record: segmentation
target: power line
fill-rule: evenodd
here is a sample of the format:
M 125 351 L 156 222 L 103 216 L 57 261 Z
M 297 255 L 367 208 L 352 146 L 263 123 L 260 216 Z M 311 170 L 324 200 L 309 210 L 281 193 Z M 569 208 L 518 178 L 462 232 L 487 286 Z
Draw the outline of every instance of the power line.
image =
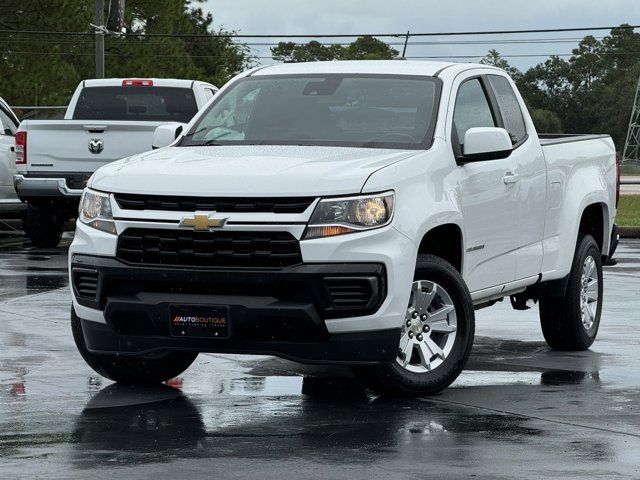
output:
M 58 55 L 81 56 L 88 56 L 93 57 L 95 53 L 73 52 L 44 52 L 22 51 L 6 51 L 0 52 L 0 56 L 5 55 L 23 55 L 27 56 L 32 55 Z M 409 56 L 403 58 L 407 59 L 438 59 L 469 58 L 482 58 L 487 54 L 484 53 L 475 55 L 448 55 L 426 56 Z M 576 55 L 572 53 L 544 53 L 542 54 L 501 54 L 501 57 L 506 58 L 539 57 L 549 57 L 553 56 L 564 57 L 570 57 Z M 157 54 L 155 55 L 143 55 L 147 58 L 183 58 L 187 57 L 194 58 L 228 58 L 228 55 L 167 55 Z M 594 53 L 594 55 L 640 55 L 640 51 L 634 52 L 608 52 Z M 116 57 L 131 57 L 131 54 L 116 54 L 107 52 L 105 56 Z M 251 56 L 251 58 L 258 59 L 273 59 L 273 56 Z
M 135 33 L 115 34 L 121 37 L 158 37 L 197 38 L 201 37 L 210 38 L 354 38 L 366 36 L 377 37 L 406 37 L 407 33 L 371 33 L 349 34 L 241 34 L 231 32 L 223 33 L 210 32 L 205 34 L 163 33 Z M 483 35 L 519 34 L 532 33 L 553 33 L 566 32 L 597 31 L 617 29 L 632 29 L 640 28 L 640 25 L 620 25 L 618 26 L 580 27 L 570 28 L 536 29 L 508 30 L 480 31 L 440 32 L 430 32 L 410 33 L 408 37 L 458 36 Z M 56 35 L 89 36 L 93 37 L 95 33 L 87 32 L 49 31 L 25 30 L 15 30 L 1 29 L 0 34 Z
M 32 55 L 37 56 L 65 55 L 72 56 L 80 56 L 95 57 L 95 53 L 73 52 L 44 52 L 22 51 L 6 51 L 0 52 L 0 56 L 7 55 L 19 55 L 28 56 Z M 154 55 L 144 55 L 145 58 L 183 58 L 187 57 L 192 58 L 229 58 L 229 55 L 190 55 L 186 54 L 182 55 L 167 55 L 158 54 Z M 115 54 L 107 52 L 104 54 L 109 57 L 133 57 L 129 54 Z M 258 59 L 273 59 L 273 56 L 252 56 L 249 58 Z
M 544 38 L 542 39 L 506 39 L 484 40 L 446 41 L 421 41 L 409 42 L 409 45 L 414 46 L 483 45 L 487 45 L 502 44 L 507 45 L 516 44 L 548 44 L 577 43 L 583 40 L 583 38 Z M 52 45 L 94 45 L 93 39 L 89 40 L 59 40 L 43 39 L 21 38 L 0 38 L 0 43 L 4 42 L 11 44 L 23 42 L 21 43 Z M 145 40 L 139 41 L 119 40 L 116 45 L 152 46 L 157 47 L 157 43 L 145 43 Z M 278 46 L 280 42 L 242 42 L 237 45 L 251 46 Z M 350 42 L 318 42 L 324 46 L 343 46 L 350 45 Z M 405 42 L 386 42 L 391 46 L 402 46 Z M 601 40 L 607 37 L 593 37 L 597 40 Z M 307 45 L 304 43 L 296 43 L 296 45 L 302 46 Z M 200 40 L 210 40 L 205 38 L 193 40 L 197 42 Z M 116 40 L 114 37 L 108 40 Z M 196 45 L 205 45 L 201 44 L 196 43 Z

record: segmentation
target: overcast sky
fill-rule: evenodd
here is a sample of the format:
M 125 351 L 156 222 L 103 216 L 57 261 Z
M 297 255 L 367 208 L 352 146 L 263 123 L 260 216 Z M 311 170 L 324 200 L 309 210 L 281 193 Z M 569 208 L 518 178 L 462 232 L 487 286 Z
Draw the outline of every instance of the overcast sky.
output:
M 473 31 L 609 26 L 623 23 L 640 24 L 640 0 L 367 0 L 208 0 L 203 7 L 213 13 L 215 25 L 244 34 L 343 34 L 413 32 Z M 412 40 L 429 42 L 483 40 L 490 44 L 409 45 L 407 56 L 432 56 L 477 55 L 474 59 L 454 59 L 460 61 L 477 61 L 491 48 L 495 48 L 515 66 L 523 70 L 542 61 L 545 57 L 509 57 L 509 55 L 554 54 L 570 53 L 577 43 L 499 44 L 491 41 L 515 39 L 574 39 L 582 37 L 590 32 L 574 32 L 473 37 L 431 37 Z M 258 56 L 269 55 L 269 47 L 254 47 L 254 54 Z M 607 32 L 592 32 L 594 36 L 602 36 Z M 267 59 L 259 59 L 260 63 L 272 63 Z M 384 38 L 389 42 L 399 41 L 391 38 Z M 393 46 L 401 52 L 402 46 Z M 344 41 L 340 39 L 323 41 Z M 257 42 L 266 40 L 247 40 Z

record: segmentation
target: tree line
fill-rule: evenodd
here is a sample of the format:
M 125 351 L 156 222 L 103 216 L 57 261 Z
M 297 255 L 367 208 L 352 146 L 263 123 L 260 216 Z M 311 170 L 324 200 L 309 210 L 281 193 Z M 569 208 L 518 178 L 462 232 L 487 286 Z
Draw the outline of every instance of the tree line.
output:
M 568 59 L 553 56 L 523 73 L 512 66 L 493 49 L 481 62 L 505 69 L 512 75 L 530 110 L 539 131 L 550 133 L 605 133 L 611 135 L 619 151 L 623 150 L 638 80 L 640 76 L 640 35 L 627 28 L 615 28 L 601 40 L 586 35 Z
M 525 100 L 538 130 L 545 133 L 610 133 L 619 151 L 623 149 L 640 70 L 640 34 L 622 26 L 611 30 L 610 34 L 601 39 L 586 35 L 567 59 L 553 55 L 543 62 L 523 72 L 512 66 L 493 48 L 480 62 L 504 69 L 512 76 Z M 372 37 L 361 37 L 349 45 L 323 45 L 316 40 L 302 45 L 284 41 L 271 49 L 273 58 L 280 61 L 295 62 L 322 60 L 367 59 L 399 59 L 399 52 L 383 42 Z
M 481 62 L 505 69 L 512 75 L 524 98 L 540 132 L 609 133 L 620 151 L 623 147 L 640 70 L 640 35 L 629 28 L 615 28 L 601 40 L 586 35 L 568 58 L 554 56 L 523 72 L 513 67 L 494 49 Z M 205 0 L 126 0 L 125 31 L 142 36 L 107 35 L 106 40 L 106 75 L 112 77 L 167 77 L 200 79 L 220 86 L 236 74 L 256 64 L 248 47 L 225 35 L 235 32 L 214 27 L 212 15 L 197 6 Z M 17 30 L 0 34 L 0 94 L 11 104 L 65 105 L 79 81 L 95 76 L 94 36 L 35 35 L 19 32 L 28 30 L 48 31 L 87 32 L 94 15 L 94 0 L 38 0 L 0 1 L 0 30 Z M 397 59 L 400 55 L 398 51 L 379 39 L 363 36 L 348 44 L 324 44 L 314 41 L 303 44 L 283 41 L 270 49 L 274 61 L 292 62 L 337 60 Z M 196 38 L 146 36 L 154 33 L 200 35 Z
M 13 105 L 65 105 L 79 81 L 95 77 L 94 36 L 24 34 L 19 31 L 46 31 L 87 32 L 94 19 L 94 0 L 0 0 L 0 30 L 17 30 L 17 33 L 0 33 L 0 95 Z M 203 35 L 197 38 L 106 35 L 105 41 L 106 77 L 162 77 L 199 79 L 220 86 L 232 77 L 253 64 L 248 47 L 235 43 L 231 37 L 214 35 L 234 32 L 213 28 L 213 16 L 195 5 L 205 0 L 126 0 L 125 21 L 126 33 L 141 34 L 187 34 Z

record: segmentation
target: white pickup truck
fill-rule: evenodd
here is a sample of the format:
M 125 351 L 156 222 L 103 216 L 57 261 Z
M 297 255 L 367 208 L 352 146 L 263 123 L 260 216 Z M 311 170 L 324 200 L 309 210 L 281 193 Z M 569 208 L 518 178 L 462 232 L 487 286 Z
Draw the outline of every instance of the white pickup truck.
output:
M 215 86 L 201 81 L 173 79 L 127 79 L 114 78 L 86 80 L 80 83 L 72 96 L 63 120 L 26 120 L 21 123 L 15 138 L 17 173 L 14 178 L 15 189 L 19 197 L 28 203 L 24 228 L 34 247 L 49 247 L 57 245 L 61 237 L 64 222 L 76 216 L 79 199 L 88 178 L 99 167 L 113 161 L 151 149 L 154 132 L 159 125 L 170 122 L 175 125 L 188 123 L 198 110 L 208 102 L 218 90 Z
M 19 123 L 18 119 L 7 103 L 0 97 L 0 218 L 20 216 L 26 205 L 18 199 L 13 184 L 13 177 L 16 172 L 14 146 L 14 139 Z
M 607 135 L 539 136 L 514 84 L 504 71 L 483 65 L 398 61 L 344 62 L 275 65 L 244 73 L 227 84 L 208 107 L 198 114 L 176 141 L 171 126 L 158 127 L 167 147 L 102 166 L 89 180 L 69 256 L 73 303 L 72 324 L 76 344 L 88 364 L 105 377 L 124 382 L 161 382 L 183 372 L 200 352 L 272 354 L 303 362 L 349 364 L 358 376 L 381 390 L 409 394 L 432 394 L 450 385 L 465 366 L 474 340 L 474 311 L 508 298 L 515 309 L 525 309 L 531 301 L 538 302 L 543 334 L 551 348 L 565 350 L 587 350 L 597 335 L 602 307 L 602 262 L 607 256 L 616 209 L 616 167 L 614 145 Z

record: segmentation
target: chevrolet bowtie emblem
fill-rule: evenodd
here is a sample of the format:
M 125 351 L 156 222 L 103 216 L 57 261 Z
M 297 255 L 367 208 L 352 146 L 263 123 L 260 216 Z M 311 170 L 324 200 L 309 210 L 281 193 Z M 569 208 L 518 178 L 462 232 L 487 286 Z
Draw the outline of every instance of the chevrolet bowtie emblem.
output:
M 195 212 L 193 215 L 185 216 L 180 220 L 179 227 L 182 228 L 191 228 L 195 231 L 210 231 L 214 229 L 221 228 L 226 224 L 228 217 L 222 218 L 214 218 L 215 212 L 208 213 L 204 212 Z

